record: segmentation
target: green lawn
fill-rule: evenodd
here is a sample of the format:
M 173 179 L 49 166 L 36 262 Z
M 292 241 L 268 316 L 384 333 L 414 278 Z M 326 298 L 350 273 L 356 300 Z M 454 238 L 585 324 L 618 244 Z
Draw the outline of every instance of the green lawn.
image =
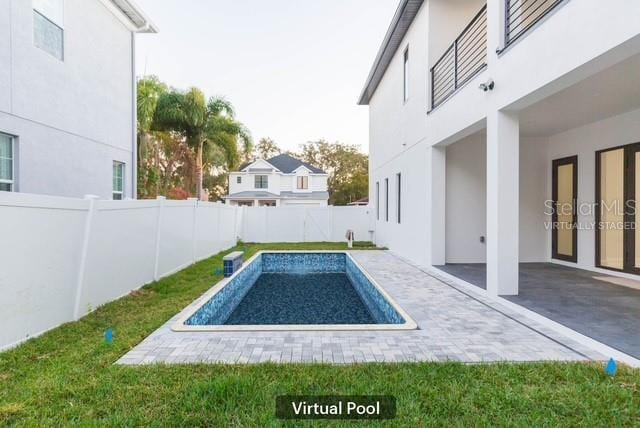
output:
M 624 369 L 613 379 L 604 375 L 599 365 L 567 364 L 462 365 L 458 364 L 378 364 L 337 367 L 324 365 L 192 366 L 118 367 L 112 363 L 219 280 L 211 273 L 222 264 L 218 255 L 99 309 L 78 322 L 67 324 L 0 356 L 0 425 L 58 426 L 70 425 L 151 426 L 267 426 L 280 424 L 274 418 L 275 396 L 283 394 L 389 394 L 397 397 L 399 419 L 386 423 L 390 426 L 493 425 L 541 426 L 573 425 L 626 426 L 640 425 L 640 371 Z M 260 249 L 345 249 L 343 244 L 273 244 L 242 246 L 248 257 Z M 114 328 L 116 340 L 111 346 L 104 342 L 103 333 L 107 328 Z

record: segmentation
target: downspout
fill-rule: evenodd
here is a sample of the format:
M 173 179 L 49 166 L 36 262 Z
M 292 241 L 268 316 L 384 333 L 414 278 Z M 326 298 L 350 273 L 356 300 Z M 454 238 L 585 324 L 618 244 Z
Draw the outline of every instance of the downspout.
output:
M 131 63 L 132 85 L 132 149 L 132 199 L 138 199 L 137 178 L 138 180 L 138 157 L 137 124 L 137 87 L 136 64 L 136 42 L 135 37 L 138 32 L 146 32 L 152 29 L 151 24 L 147 22 L 142 26 L 138 27 L 136 30 L 131 32 Z
M 137 200 L 137 190 L 138 168 L 137 161 L 138 163 L 138 158 L 137 129 L 137 88 L 136 65 L 136 61 L 135 57 L 136 53 L 136 44 L 135 40 L 136 32 L 131 32 L 131 49 L 132 95 L 132 198 Z

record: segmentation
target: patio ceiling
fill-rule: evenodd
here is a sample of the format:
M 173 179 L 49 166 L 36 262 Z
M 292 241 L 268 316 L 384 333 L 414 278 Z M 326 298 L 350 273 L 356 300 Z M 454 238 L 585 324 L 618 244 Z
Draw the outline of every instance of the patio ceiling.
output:
M 523 136 L 532 137 L 543 137 L 552 135 L 640 108 L 640 79 L 630 79 L 629 76 L 640 76 L 640 55 L 637 55 L 584 80 L 541 101 L 523 110 L 520 117 L 521 132 Z

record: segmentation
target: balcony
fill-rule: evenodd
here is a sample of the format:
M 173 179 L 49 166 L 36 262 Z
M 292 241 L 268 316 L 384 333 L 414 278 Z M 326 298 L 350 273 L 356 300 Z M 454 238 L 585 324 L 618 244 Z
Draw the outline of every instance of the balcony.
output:
M 431 110 L 435 109 L 449 98 L 461 87 L 486 67 L 487 51 L 487 8 L 486 3 L 482 8 L 437 61 L 430 71 L 431 77 Z
M 566 0 L 506 0 L 505 23 L 505 47 L 510 45 L 521 37 L 526 33 L 559 5 L 566 2 Z

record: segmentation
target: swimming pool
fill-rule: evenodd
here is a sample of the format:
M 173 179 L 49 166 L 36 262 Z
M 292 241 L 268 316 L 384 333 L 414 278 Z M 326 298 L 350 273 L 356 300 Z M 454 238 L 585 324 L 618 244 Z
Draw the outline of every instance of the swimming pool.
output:
M 416 329 L 417 325 L 367 273 L 363 271 L 354 259 L 346 252 L 260 252 L 253 257 L 233 276 L 222 281 L 185 309 L 171 329 L 175 331 L 335 330 L 399 330 Z

